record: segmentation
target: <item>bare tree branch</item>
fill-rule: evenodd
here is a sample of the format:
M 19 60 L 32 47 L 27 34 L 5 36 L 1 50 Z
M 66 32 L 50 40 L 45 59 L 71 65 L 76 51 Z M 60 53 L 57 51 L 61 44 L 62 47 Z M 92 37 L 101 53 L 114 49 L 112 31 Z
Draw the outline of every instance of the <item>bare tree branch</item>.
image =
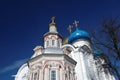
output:
M 107 58 L 109 63 L 108 64 L 108 65 L 118 77 L 119 79 L 120 80 L 120 76 L 119 72 L 120 73 L 118 69 L 117 70 L 118 65 L 115 64 L 119 61 L 120 61 L 120 23 L 118 22 L 116 21 L 118 21 L 118 17 L 114 18 L 108 19 L 107 20 L 105 19 L 103 20 L 102 25 L 102 29 L 100 31 L 101 34 L 105 34 L 101 36 L 104 36 L 100 38 L 102 39 L 99 39 L 98 37 L 98 33 L 97 35 L 94 33 L 93 32 L 91 33 L 93 38 L 95 42 L 94 43 L 96 46 L 97 44 L 99 48 L 101 46 L 105 48 L 103 49 L 102 50 L 106 56 L 106 60 Z M 112 58 L 113 56 L 114 58 L 114 64 L 113 62 L 110 58 L 112 57 L 111 56 L 112 55 L 113 55 Z M 106 49 L 108 49 L 108 51 L 106 54 Z M 110 52 L 111 50 L 111 53 Z M 120 68 L 120 65 L 119 66 Z

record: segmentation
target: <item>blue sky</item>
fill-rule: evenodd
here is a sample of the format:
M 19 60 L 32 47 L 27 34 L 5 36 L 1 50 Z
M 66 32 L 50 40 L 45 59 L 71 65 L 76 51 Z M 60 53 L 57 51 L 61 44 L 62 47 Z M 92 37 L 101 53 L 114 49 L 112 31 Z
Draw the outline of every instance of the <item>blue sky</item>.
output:
M 58 30 L 64 37 L 68 35 L 69 33 L 67 30 L 68 25 L 72 24 L 74 20 L 78 20 L 79 22 L 79 28 L 85 30 L 89 32 L 91 30 L 99 30 L 99 27 L 103 18 L 120 16 L 120 0 L 65 0 L 27 0 L 5 0 L 1 0 L 0 3 L 0 62 L 1 60 L 0 69 L 0 79 L 3 80 L 13 80 L 15 79 L 10 76 L 16 74 L 19 67 L 29 59 L 33 54 L 33 48 L 38 45 L 43 45 L 43 36 L 48 30 L 48 25 L 52 16 L 56 17 L 55 23 L 56 22 L 58 26 Z

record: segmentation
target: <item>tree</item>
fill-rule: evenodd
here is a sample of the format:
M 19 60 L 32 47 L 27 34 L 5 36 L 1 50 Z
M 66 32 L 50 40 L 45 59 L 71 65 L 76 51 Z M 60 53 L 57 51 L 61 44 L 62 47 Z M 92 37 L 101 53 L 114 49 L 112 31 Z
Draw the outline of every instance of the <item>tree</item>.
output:
M 99 33 L 94 32 L 94 33 L 92 32 L 93 39 L 95 46 L 101 50 L 104 54 L 106 57 L 108 61 L 108 65 L 110 69 L 111 68 L 114 73 L 115 74 L 116 74 L 119 80 L 120 80 L 120 68 L 119 70 L 120 66 L 120 22 L 117 21 L 119 21 L 118 18 L 117 16 L 117 18 L 105 19 L 102 21 L 102 25 L 100 31 L 98 31 Z M 100 36 L 97 35 L 100 34 Z

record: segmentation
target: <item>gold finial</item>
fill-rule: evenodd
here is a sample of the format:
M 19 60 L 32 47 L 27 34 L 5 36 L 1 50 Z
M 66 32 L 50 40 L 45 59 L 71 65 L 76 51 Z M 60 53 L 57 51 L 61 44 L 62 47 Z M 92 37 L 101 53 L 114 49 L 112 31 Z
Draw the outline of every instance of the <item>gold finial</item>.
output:
M 67 29 L 69 30 L 70 34 L 71 34 L 73 26 L 69 25 Z
M 78 27 L 78 23 L 80 22 L 75 20 L 73 24 L 74 24 L 77 29 Z
M 53 24 L 54 22 L 55 24 L 55 17 L 54 16 L 51 18 Z

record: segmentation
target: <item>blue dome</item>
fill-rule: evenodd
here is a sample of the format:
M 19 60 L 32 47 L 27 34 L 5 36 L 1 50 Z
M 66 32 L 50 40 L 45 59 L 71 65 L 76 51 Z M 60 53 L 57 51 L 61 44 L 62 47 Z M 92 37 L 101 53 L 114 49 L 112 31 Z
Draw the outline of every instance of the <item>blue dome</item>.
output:
M 88 39 L 89 41 L 90 37 L 89 33 L 83 30 L 76 29 L 76 31 L 71 34 L 69 38 L 68 43 L 71 43 L 76 40 L 81 39 Z

